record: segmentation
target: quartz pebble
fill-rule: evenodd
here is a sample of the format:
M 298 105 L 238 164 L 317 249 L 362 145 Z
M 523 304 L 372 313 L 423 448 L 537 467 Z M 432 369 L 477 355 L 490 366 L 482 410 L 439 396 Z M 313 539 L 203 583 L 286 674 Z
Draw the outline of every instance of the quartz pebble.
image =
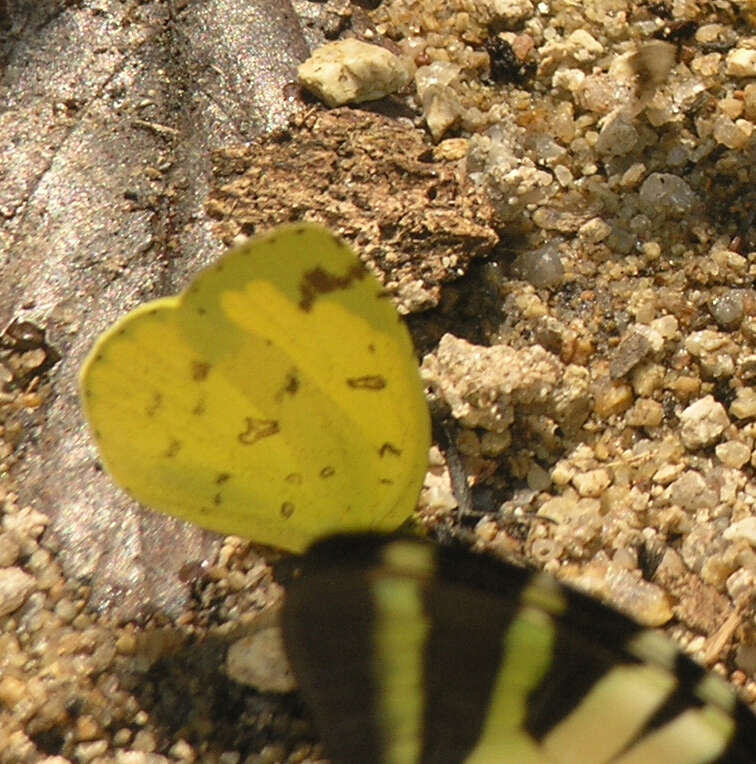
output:
M 714 506 L 718 498 L 714 492 L 707 485 L 702 475 L 694 470 L 686 470 L 679 478 L 669 485 L 667 490 L 671 503 L 690 511 Z
M 724 464 L 733 468 L 738 469 L 748 462 L 751 457 L 751 449 L 746 443 L 735 441 L 727 441 L 716 446 L 715 451 L 717 458 Z
M 458 65 L 443 61 L 436 61 L 429 65 L 420 67 L 415 74 L 415 82 L 417 93 L 422 105 L 424 118 L 433 138 L 438 141 L 448 129 L 459 119 L 462 109 L 457 98 L 448 86 L 459 78 L 461 69 Z
M 756 417 L 756 390 L 752 387 L 743 387 L 738 389 L 736 396 L 730 407 L 730 411 L 735 418 L 742 419 L 748 419 Z
M 641 186 L 639 192 L 639 198 L 644 207 L 653 214 L 664 213 L 671 216 L 678 217 L 688 214 L 697 202 L 696 196 L 684 179 L 669 173 L 655 172 L 648 176 Z
M 579 494 L 584 497 L 599 497 L 603 492 L 611 483 L 611 479 L 608 472 L 604 469 L 595 469 L 587 472 L 579 473 L 573 476 L 572 482 Z
M 730 149 L 737 150 L 744 149 L 749 143 L 753 130 L 753 126 L 751 122 L 745 119 L 740 119 L 734 120 L 725 114 L 721 114 L 715 119 L 713 127 L 713 135 L 716 141 Z
M 728 53 L 726 60 L 726 71 L 728 75 L 736 77 L 756 77 L 756 49 L 744 48 L 736 48 Z
M 686 448 L 693 450 L 712 444 L 721 434 L 729 424 L 728 416 L 723 406 L 709 394 L 689 406 L 681 413 L 680 418 L 681 425 L 680 434 L 681 439 Z
M 592 243 L 597 243 L 602 241 L 608 237 L 612 230 L 610 225 L 600 218 L 592 218 L 581 226 L 578 231 L 581 238 Z
M 601 154 L 607 154 L 615 156 L 622 156 L 631 152 L 638 141 L 639 135 L 633 123 L 632 115 L 625 109 L 620 108 L 608 116 L 605 120 L 596 143 L 596 150 Z
M 737 327 L 743 319 L 745 314 L 744 305 L 744 298 L 742 294 L 735 290 L 731 290 L 725 294 L 717 297 L 711 302 L 710 309 L 711 313 L 718 325 L 724 329 L 733 329 Z
M 358 103 L 379 99 L 404 87 L 410 82 L 412 74 L 411 67 L 405 60 L 395 55 L 385 48 L 350 38 L 326 44 L 315 50 L 311 56 L 298 67 L 298 76 L 304 87 L 332 107 L 350 103 Z
M 724 531 L 724 538 L 732 540 L 737 540 L 741 539 L 747 541 L 751 546 L 756 548 L 756 517 L 748 517 L 734 523 Z
M 548 244 L 538 249 L 526 252 L 518 256 L 512 267 L 513 274 L 518 276 L 539 288 L 553 288 L 561 285 L 564 275 L 564 269 L 557 246 Z

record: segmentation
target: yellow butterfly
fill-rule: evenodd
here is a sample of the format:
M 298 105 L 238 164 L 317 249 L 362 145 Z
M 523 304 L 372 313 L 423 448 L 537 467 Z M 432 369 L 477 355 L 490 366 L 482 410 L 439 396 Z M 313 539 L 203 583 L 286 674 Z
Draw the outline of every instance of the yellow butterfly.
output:
M 153 301 L 129 313 L 98 340 L 81 370 L 81 391 L 84 409 L 107 470 L 132 497 L 151 507 L 211 529 L 293 551 L 302 551 L 313 539 L 339 530 L 394 530 L 413 512 L 425 472 L 430 436 L 429 416 L 410 335 L 382 287 L 346 244 L 318 225 L 284 226 L 235 248 L 202 273 L 178 296 Z

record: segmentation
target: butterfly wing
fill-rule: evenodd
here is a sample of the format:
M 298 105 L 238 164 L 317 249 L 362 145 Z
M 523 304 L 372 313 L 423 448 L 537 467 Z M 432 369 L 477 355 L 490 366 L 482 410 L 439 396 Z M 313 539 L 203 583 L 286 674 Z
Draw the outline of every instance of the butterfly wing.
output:
M 350 248 L 319 226 L 300 225 L 281 228 L 236 248 L 198 276 L 182 295 L 149 303 L 130 313 L 99 340 L 82 368 L 81 383 L 83 406 L 106 467 L 120 485 L 141 503 L 214 530 L 297 551 L 324 533 L 352 529 L 396 529 L 413 511 L 426 468 L 429 439 L 429 418 L 410 335 L 377 280 L 365 270 Z
M 336 537 L 317 544 L 303 559 L 300 578 L 289 588 L 284 613 L 284 636 L 290 660 L 327 751 L 336 764 L 352 762 L 445 764 L 511 762 L 679 764 L 720 761 L 747 764 L 756 750 L 756 719 L 723 682 L 677 652 L 665 639 L 590 598 L 563 587 L 551 579 L 485 557 L 409 539 L 364 535 Z

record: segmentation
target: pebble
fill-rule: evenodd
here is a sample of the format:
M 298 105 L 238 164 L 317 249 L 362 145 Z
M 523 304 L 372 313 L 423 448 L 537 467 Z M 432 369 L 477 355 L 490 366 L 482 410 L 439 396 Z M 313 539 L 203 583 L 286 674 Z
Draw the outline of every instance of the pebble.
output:
M 574 51 L 573 55 L 575 59 L 581 62 L 592 60 L 604 52 L 604 47 L 587 31 L 583 29 L 577 29 L 571 33 L 567 39 Z
M 756 49 L 744 48 L 736 48 L 728 53 L 726 60 L 726 73 L 731 76 L 738 77 L 756 77 Z
M 130 750 L 120 750 L 116 752 L 115 760 L 115 764 L 173 764 L 173 760 L 155 753 Z
M 741 644 L 736 650 L 735 661 L 739 668 L 749 676 L 756 675 L 756 645 Z
M 84 742 L 77 745 L 74 750 L 74 757 L 80 764 L 84 764 L 96 758 L 104 755 L 108 748 L 108 741 L 103 739 L 98 741 Z
M 610 484 L 611 480 L 609 473 L 604 469 L 595 469 L 589 471 L 575 474 L 572 479 L 572 482 L 579 494 L 584 497 L 599 497 Z
M 0 617 L 12 613 L 20 607 L 35 588 L 35 579 L 18 567 L 0 568 Z
M 717 458 L 724 464 L 733 468 L 738 469 L 748 462 L 751 457 L 751 449 L 747 444 L 737 441 L 727 441 L 716 446 L 715 451 Z
M 21 680 L 11 675 L 5 675 L 0 681 L 0 702 L 8 708 L 13 708 L 23 699 L 26 693 L 26 684 Z
M 639 138 L 638 132 L 634 126 L 632 116 L 628 110 L 620 108 L 608 115 L 604 122 L 596 143 L 596 149 L 599 154 L 615 156 L 623 156 L 631 152 L 637 143 Z
M 380 99 L 407 86 L 413 77 L 411 65 L 385 48 L 350 38 L 329 43 L 315 50 L 311 56 L 298 67 L 298 76 L 303 86 L 331 107 Z
M 720 327 L 724 329 L 731 330 L 737 328 L 743 319 L 745 314 L 744 298 L 741 292 L 734 290 L 730 290 L 726 294 L 717 297 L 710 303 L 710 311 L 712 316 Z
M 541 248 L 523 253 L 514 261 L 512 268 L 514 273 L 538 288 L 553 288 L 558 286 L 562 283 L 564 276 L 564 269 L 558 249 L 555 244 L 548 244 Z
M 548 500 L 538 509 L 538 515 L 549 519 L 558 524 L 568 524 L 572 522 L 577 512 L 577 499 L 572 495 L 558 496 Z
M 124 727 L 117 730 L 113 735 L 112 741 L 114 746 L 118 747 L 122 747 L 128 744 L 132 737 L 132 731 L 129 729 Z M 181 758 L 179 755 L 174 758 Z M 184 742 L 183 740 L 178 742 Z M 185 745 L 189 745 L 185 743 Z
M 660 485 L 667 485 L 676 479 L 685 468 L 683 463 L 678 462 L 674 464 L 662 464 L 654 474 L 652 478 L 654 482 Z
M 620 181 L 620 185 L 624 188 L 633 188 L 639 184 L 645 174 L 646 170 L 645 164 L 638 162 L 631 165 L 624 173 Z
M 618 607 L 646 626 L 657 627 L 664 625 L 672 618 L 673 614 L 667 595 L 661 588 L 640 578 L 622 566 L 613 562 L 595 560 L 579 570 L 575 570 L 571 567 L 565 569 L 562 578 L 566 582 L 581 589 L 594 596 L 598 596 Z
M 734 523 L 724 531 L 724 537 L 729 540 L 746 540 L 751 546 L 756 548 L 756 517 L 748 517 Z
M 688 214 L 696 203 L 698 198 L 683 179 L 673 174 L 656 172 L 649 175 L 642 184 L 639 191 L 639 199 L 643 206 L 655 215 L 661 213 L 676 217 L 680 217 Z
M 713 490 L 708 487 L 702 475 L 694 470 L 686 470 L 679 478 L 669 485 L 667 490 L 670 502 L 681 507 L 686 510 L 691 511 L 714 506 L 718 502 L 718 497 Z
M 665 375 L 665 370 L 662 365 L 653 363 L 643 363 L 634 367 L 631 374 L 630 379 L 635 394 L 642 397 L 646 397 L 651 396 L 654 392 L 662 386 Z
M 254 687 L 263 692 L 276 692 L 283 693 L 290 692 L 297 686 L 286 657 L 280 628 L 271 626 L 260 630 L 253 634 L 239 639 L 229 648 L 226 663 L 226 673 L 232 680 Z
M 155 737 L 151 731 L 145 730 L 140 730 L 135 735 L 131 746 L 133 750 L 148 753 L 155 751 L 157 745 Z
M 745 119 L 740 119 L 734 120 L 724 114 L 720 114 L 715 118 L 713 126 L 713 135 L 716 141 L 730 149 L 737 150 L 744 149 L 749 143 L 753 130 L 753 126 L 751 122 Z
M 592 243 L 599 243 L 608 237 L 612 230 L 610 225 L 600 218 L 596 217 L 589 220 L 578 228 L 578 235 L 586 241 Z
M 78 741 L 90 741 L 95 739 L 102 731 L 100 724 L 89 714 L 84 714 L 76 719 L 75 726 L 75 734 Z
M 746 419 L 756 417 L 756 390 L 752 387 L 743 387 L 738 389 L 735 400 L 731 403 L 730 410 L 731 414 L 738 419 Z
M 17 560 L 21 552 L 21 547 L 12 533 L 0 533 L 0 568 L 6 568 L 12 566 Z
M 746 118 L 752 121 L 756 121 L 756 83 L 749 83 L 743 90 L 744 94 L 743 105 L 745 118 Z
M 594 412 L 602 419 L 607 418 L 616 414 L 624 413 L 633 403 L 633 391 L 631 386 L 623 382 L 608 379 L 598 384 L 594 392 Z
M 429 65 L 420 67 L 415 74 L 415 84 L 422 107 L 425 120 L 431 135 L 435 140 L 439 140 L 448 129 L 458 121 L 462 110 L 458 100 L 449 86 L 460 77 L 461 67 L 455 64 L 445 61 L 436 61 Z
M 479 0 L 475 7 L 480 9 L 481 18 L 486 19 L 491 26 L 503 26 L 507 28 L 511 28 L 531 17 L 535 11 L 531 0 Z
M 517 349 L 503 344 L 486 347 L 473 344 L 446 333 L 440 340 L 437 350 L 423 359 L 421 373 L 425 382 L 449 405 L 452 415 L 468 428 L 479 428 L 498 433 L 508 433 L 520 410 L 526 411 L 537 405 L 542 413 L 560 424 L 563 429 L 572 430 L 582 424 L 587 416 L 590 402 L 589 381 L 584 369 L 571 365 L 565 367 L 558 358 L 539 345 Z M 536 429 L 531 435 L 537 438 L 545 437 L 547 444 L 551 437 L 545 432 L 540 435 Z M 523 427 L 529 427 L 528 421 L 521 421 Z
M 650 398 L 639 398 L 635 403 L 631 409 L 626 413 L 625 420 L 628 426 L 635 427 L 657 427 L 662 424 L 664 416 L 664 410 L 662 404 Z
M 631 331 L 623 337 L 615 351 L 609 369 L 611 378 L 616 380 L 624 376 L 649 354 L 652 348 L 651 344 L 645 334 L 637 331 Z
M 710 445 L 716 440 L 730 423 L 724 407 L 709 394 L 687 407 L 680 415 L 681 428 L 680 433 L 681 440 L 687 449 L 693 450 Z M 756 405 L 756 395 L 753 401 Z
M 188 762 L 196 760 L 194 750 L 188 742 L 183 739 L 180 739 L 170 748 L 169 753 L 172 758 Z

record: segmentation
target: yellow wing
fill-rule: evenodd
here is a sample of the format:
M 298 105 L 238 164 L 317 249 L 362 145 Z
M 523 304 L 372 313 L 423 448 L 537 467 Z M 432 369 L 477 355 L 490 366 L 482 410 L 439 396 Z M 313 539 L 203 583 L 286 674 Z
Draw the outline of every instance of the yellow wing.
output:
M 230 251 L 204 272 L 179 296 L 150 302 L 129 314 L 99 339 L 81 370 L 83 407 L 107 469 L 127 492 L 141 503 L 211 529 L 294 551 L 302 551 L 312 539 L 335 531 L 364 529 L 393 530 L 413 512 L 428 462 L 429 418 L 410 335 L 378 281 L 365 270 L 350 248 L 323 228 L 310 224 L 282 227 Z

